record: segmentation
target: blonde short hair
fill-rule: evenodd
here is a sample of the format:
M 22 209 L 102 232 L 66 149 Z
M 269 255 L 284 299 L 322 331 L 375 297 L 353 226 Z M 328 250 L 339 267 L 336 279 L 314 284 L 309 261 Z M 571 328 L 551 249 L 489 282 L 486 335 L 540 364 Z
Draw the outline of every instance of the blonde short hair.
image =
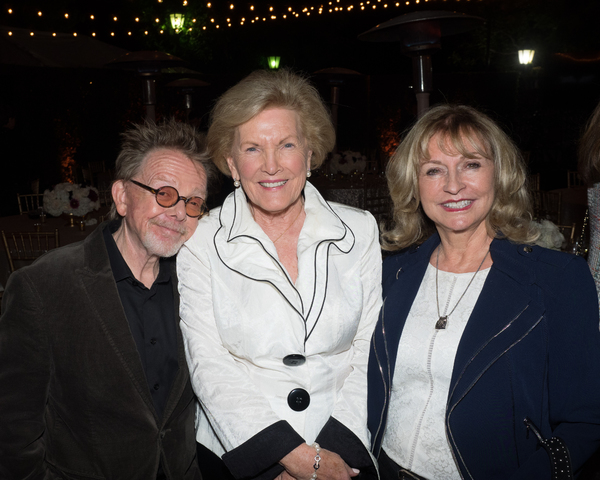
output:
M 237 128 L 247 122 L 266 109 L 276 107 L 288 109 L 297 113 L 299 120 L 301 132 L 307 146 L 313 153 L 311 160 L 311 168 L 318 168 L 335 145 L 335 133 L 329 113 L 316 89 L 303 77 L 285 69 L 278 71 L 256 71 L 225 92 L 218 100 L 211 113 L 211 123 L 207 136 L 207 148 L 210 156 L 217 167 L 226 175 L 232 176 L 226 161 L 231 156 Z
M 393 227 L 382 235 L 383 249 L 396 250 L 421 243 L 433 233 L 435 227 L 426 216 L 420 204 L 418 177 L 421 161 L 428 158 L 428 148 L 432 137 L 439 133 L 439 148 L 450 154 L 458 153 L 467 158 L 478 156 L 489 159 L 494 162 L 494 201 L 486 222 L 491 236 L 506 238 L 514 242 L 531 243 L 538 237 L 537 231 L 531 223 L 531 201 L 527 186 L 526 168 L 520 152 L 511 140 L 496 123 L 487 116 L 470 106 L 439 105 L 430 109 L 409 131 L 388 163 L 386 174 L 393 205 Z M 449 146 L 453 151 L 447 152 Z

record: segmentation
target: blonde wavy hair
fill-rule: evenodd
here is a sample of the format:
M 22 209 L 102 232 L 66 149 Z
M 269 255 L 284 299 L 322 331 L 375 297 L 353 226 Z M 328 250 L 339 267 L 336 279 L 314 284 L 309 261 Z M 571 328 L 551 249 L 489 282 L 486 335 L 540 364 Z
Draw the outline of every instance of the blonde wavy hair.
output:
M 421 206 L 418 184 L 418 178 L 421 162 L 429 159 L 428 147 L 432 137 L 440 133 L 438 146 L 444 153 L 454 155 L 459 154 L 467 158 L 484 157 L 494 162 L 494 199 L 491 210 L 486 220 L 487 229 L 492 237 L 505 238 L 516 243 L 533 243 L 540 233 L 531 222 L 531 200 L 528 189 L 525 163 L 517 147 L 496 123 L 487 116 L 471 107 L 459 105 L 441 105 L 432 108 L 417 122 L 407 134 L 388 163 L 386 174 L 393 205 L 393 227 L 382 234 L 382 249 L 393 251 L 424 242 L 435 230 L 433 223 L 427 218 Z
M 276 71 L 255 71 L 225 92 L 218 100 L 211 113 L 211 123 L 207 136 L 207 145 L 208 153 L 219 170 L 228 176 L 232 176 L 226 161 L 232 153 L 237 128 L 265 110 L 276 107 L 288 109 L 297 113 L 303 138 L 307 146 L 313 153 L 311 160 L 311 168 L 318 168 L 335 145 L 335 131 L 329 113 L 318 92 L 307 79 L 286 69 Z

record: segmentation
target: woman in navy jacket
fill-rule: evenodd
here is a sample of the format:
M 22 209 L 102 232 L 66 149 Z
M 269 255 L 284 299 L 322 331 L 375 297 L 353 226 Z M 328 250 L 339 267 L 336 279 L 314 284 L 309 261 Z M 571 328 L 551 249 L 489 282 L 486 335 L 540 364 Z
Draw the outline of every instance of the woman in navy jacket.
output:
M 516 147 L 491 119 L 470 107 L 445 105 L 433 108 L 415 124 L 392 158 L 386 172 L 394 207 L 395 227 L 384 234 L 384 249 L 400 251 L 384 261 L 383 280 L 384 302 L 372 342 L 369 369 L 369 420 L 374 454 L 379 457 L 381 478 L 402 478 L 500 480 L 556 478 L 549 455 L 537 435 L 567 446 L 575 473 L 600 445 L 600 339 L 596 290 L 584 259 L 532 245 L 538 234 L 530 223 L 525 167 Z

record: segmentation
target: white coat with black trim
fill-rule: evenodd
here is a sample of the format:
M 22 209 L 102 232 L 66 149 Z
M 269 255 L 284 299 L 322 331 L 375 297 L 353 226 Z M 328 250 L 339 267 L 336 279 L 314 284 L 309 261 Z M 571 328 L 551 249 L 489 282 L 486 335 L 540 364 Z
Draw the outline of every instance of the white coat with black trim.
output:
M 370 444 L 366 423 L 366 374 L 369 343 L 381 304 L 381 255 L 376 221 L 370 213 L 340 204 L 328 204 L 310 183 L 304 189 L 306 218 L 298 240 L 298 275 L 295 285 L 278 259 L 275 246 L 254 220 L 242 189 L 237 190 L 200 222 L 194 235 L 182 248 L 177 261 L 181 299 L 181 324 L 194 389 L 200 400 L 197 418 L 197 440 L 221 456 L 236 476 L 255 476 L 287 448 L 285 433 L 294 431 L 308 444 L 320 439 L 325 425 L 333 423 L 355 437 L 365 448 Z M 263 442 L 256 452 L 259 457 L 235 472 L 236 449 L 246 457 L 254 453 L 252 446 L 267 439 L 275 457 L 267 460 Z M 305 389 L 311 397 L 308 407 L 301 411 L 293 411 L 288 404 L 288 394 L 295 388 Z M 297 353 L 307 359 L 302 366 L 285 366 L 282 358 Z

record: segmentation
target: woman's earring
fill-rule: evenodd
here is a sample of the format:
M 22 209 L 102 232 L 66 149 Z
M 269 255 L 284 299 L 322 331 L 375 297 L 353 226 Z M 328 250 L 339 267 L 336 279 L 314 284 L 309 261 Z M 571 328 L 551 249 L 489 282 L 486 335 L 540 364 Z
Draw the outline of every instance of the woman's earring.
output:
M 310 168 L 307 172 L 307 175 L 306 173 L 307 178 L 311 177 L 312 174 Z
M 239 180 L 235 179 L 237 180 L 234 180 L 233 184 L 235 188 L 239 188 L 241 184 Z

